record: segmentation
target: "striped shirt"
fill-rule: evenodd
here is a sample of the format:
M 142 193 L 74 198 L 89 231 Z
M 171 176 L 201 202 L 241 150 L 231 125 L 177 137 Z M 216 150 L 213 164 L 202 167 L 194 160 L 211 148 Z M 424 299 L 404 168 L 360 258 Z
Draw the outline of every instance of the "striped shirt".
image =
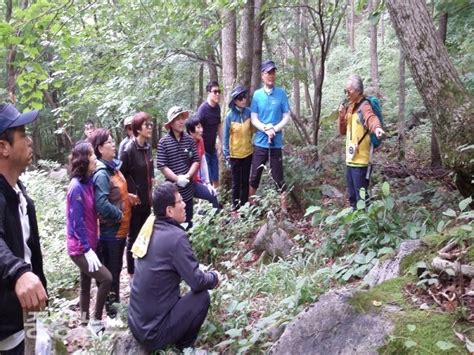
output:
M 194 162 L 199 162 L 199 157 L 197 151 L 196 145 L 192 137 L 187 134 L 183 133 L 179 142 L 176 138 L 172 130 L 159 141 L 157 153 L 157 168 L 160 170 L 166 167 L 170 169 L 175 175 L 183 175 L 187 173 Z M 194 186 L 192 182 L 183 188 L 178 187 L 180 193 L 184 201 L 188 201 L 192 199 L 194 192 Z

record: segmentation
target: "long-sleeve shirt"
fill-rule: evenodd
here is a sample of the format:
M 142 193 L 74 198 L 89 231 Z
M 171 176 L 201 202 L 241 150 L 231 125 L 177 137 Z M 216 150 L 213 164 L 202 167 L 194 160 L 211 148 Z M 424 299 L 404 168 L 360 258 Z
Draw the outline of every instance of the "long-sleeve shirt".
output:
M 129 310 L 129 327 L 140 342 L 144 342 L 155 334 L 162 321 L 180 298 L 180 283 L 183 279 L 190 287 L 192 292 L 198 292 L 216 287 L 218 280 L 217 275 L 212 272 L 204 272 L 199 269 L 199 264 L 195 257 L 186 233 L 178 223 L 171 218 L 163 217 L 156 217 L 153 232 L 146 256 L 136 259 L 134 277 L 131 288 Z
M 84 182 L 79 181 L 78 177 L 73 177 L 69 185 L 66 200 L 66 217 L 67 239 L 67 246 L 68 254 L 73 256 L 78 255 L 82 255 L 90 249 L 96 250 L 98 236 L 97 217 L 94 198 L 94 187 L 91 177 Z

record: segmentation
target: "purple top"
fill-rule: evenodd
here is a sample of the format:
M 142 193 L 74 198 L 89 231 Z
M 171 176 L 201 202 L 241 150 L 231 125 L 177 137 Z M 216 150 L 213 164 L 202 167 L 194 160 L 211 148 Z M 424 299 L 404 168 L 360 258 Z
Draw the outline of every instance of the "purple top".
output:
M 90 177 L 82 184 L 75 176 L 71 181 L 68 188 L 66 204 L 66 222 L 67 244 L 68 254 L 72 256 L 81 255 L 91 249 L 95 250 L 97 246 L 98 235 L 97 216 L 94 203 L 94 190 L 92 180 Z

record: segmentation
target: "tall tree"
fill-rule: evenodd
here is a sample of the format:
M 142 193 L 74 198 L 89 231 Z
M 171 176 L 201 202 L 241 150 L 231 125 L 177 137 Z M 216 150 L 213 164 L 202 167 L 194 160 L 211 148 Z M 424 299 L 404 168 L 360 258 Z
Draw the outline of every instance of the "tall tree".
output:
M 439 145 L 436 136 L 434 127 L 432 124 L 431 137 L 431 167 L 442 167 L 441 153 L 440 155 Z M 444 12 L 440 17 L 439 21 L 438 34 L 441 40 L 444 44 L 446 40 L 447 28 L 448 17 L 448 13 Z
M 254 51 L 254 24 L 255 0 L 248 0 L 242 10 L 240 32 L 240 44 L 238 68 L 237 75 L 237 81 L 244 85 L 248 89 L 251 84 L 252 70 Z
M 222 31 L 222 52 L 224 96 L 227 105 L 228 94 L 235 83 L 236 79 L 236 15 L 235 10 L 227 8 L 222 10 L 222 20 L 223 24 Z
M 400 48 L 399 69 L 399 88 L 398 127 L 398 158 L 400 161 L 405 159 L 405 155 L 404 137 L 405 133 L 405 104 L 406 94 L 405 71 L 405 56 L 402 48 Z
M 416 86 L 419 91 L 433 123 L 440 148 L 444 166 L 453 169 L 456 173 L 456 184 L 459 190 L 463 195 L 470 196 L 474 191 L 472 180 L 474 172 L 474 129 L 474 99 L 464 87 L 453 65 L 450 60 L 446 49 L 437 33 L 427 9 L 424 1 L 416 0 L 399 1 L 395 0 L 388 0 L 386 4 L 398 38 L 404 51 Z
M 379 67 L 378 63 L 377 38 L 377 25 L 379 18 L 377 10 L 378 4 L 378 0 L 369 0 L 369 5 L 368 9 L 369 13 L 369 17 L 370 47 L 370 69 L 371 85 L 376 95 L 380 95 L 379 80 Z
M 265 0 L 255 0 L 254 27 L 253 55 L 251 84 L 250 89 L 250 94 L 253 94 L 254 91 L 260 87 L 261 81 L 260 65 L 262 61 L 262 50 L 264 30 L 264 26 L 266 14 L 264 7 L 265 7 Z

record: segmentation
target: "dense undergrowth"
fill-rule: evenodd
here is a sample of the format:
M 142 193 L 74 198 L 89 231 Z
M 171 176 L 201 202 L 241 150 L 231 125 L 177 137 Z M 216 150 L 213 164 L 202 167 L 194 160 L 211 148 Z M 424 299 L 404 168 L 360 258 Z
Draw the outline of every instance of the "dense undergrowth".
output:
M 296 209 L 298 204 L 292 199 L 289 216 L 280 214 L 279 196 L 273 188 L 269 178 L 265 176 L 257 207 L 243 207 L 239 218 L 231 219 L 227 204 L 221 213 L 214 215 L 205 204 L 198 204 L 191 238 L 195 252 L 202 263 L 218 269 L 223 276 L 220 287 L 212 291 L 212 305 L 197 345 L 212 352 L 238 353 L 266 351 L 281 334 L 286 324 L 307 306 L 317 300 L 319 296 L 331 288 L 360 280 L 377 261 L 390 257 L 403 240 L 424 238 L 434 233 L 443 233 L 455 225 L 466 232 L 461 236 L 472 245 L 472 218 L 468 205 L 469 201 L 463 199 L 439 180 L 421 183 L 412 177 L 384 181 L 381 171 L 376 172 L 368 203 L 360 203 L 356 211 L 345 208 L 343 200 L 324 197 L 319 182 L 329 182 L 341 190 L 344 185 L 342 177 L 330 179 L 322 165 L 309 165 L 307 152 L 294 148 L 291 158 L 286 160 L 292 188 L 306 212 Z M 74 318 L 75 299 L 78 294 L 78 272 L 68 257 L 65 247 L 65 224 L 64 217 L 66 181 L 55 181 L 43 169 L 25 173 L 28 189 L 36 203 L 50 297 L 50 308 L 47 322 L 52 328 L 61 326 L 63 332 L 67 332 L 65 317 Z M 263 224 L 268 211 L 273 211 L 282 221 L 288 219 L 293 222 L 292 239 L 297 243 L 289 258 L 272 260 L 252 250 L 252 241 L 258 227 Z M 93 353 L 110 350 L 115 334 L 110 334 L 86 344 L 87 351 Z M 325 162 L 325 168 L 337 163 L 337 159 Z M 121 312 L 126 315 L 126 305 Z M 69 321 L 71 328 L 76 325 Z

